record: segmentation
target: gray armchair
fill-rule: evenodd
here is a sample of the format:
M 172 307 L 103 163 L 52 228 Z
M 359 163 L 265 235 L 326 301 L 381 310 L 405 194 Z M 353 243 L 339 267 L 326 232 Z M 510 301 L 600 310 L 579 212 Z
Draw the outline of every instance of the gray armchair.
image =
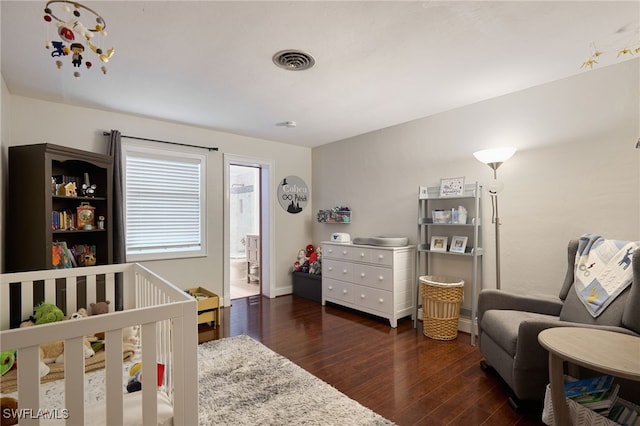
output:
M 558 297 L 533 297 L 488 289 L 480 291 L 478 303 L 479 350 L 485 358 L 481 364 L 483 368 L 492 367 L 512 389 L 515 398 L 510 398 L 510 403 L 517 409 L 523 403 L 543 400 L 548 379 L 548 352 L 538 344 L 537 336 L 542 330 L 553 327 L 562 326 L 589 327 L 606 329 L 638 336 L 640 332 L 640 250 L 636 250 L 632 257 L 633 283 L 610 304 L 597 318 L 593 318 L 587 311 L 573 289 L 575 256 L 579 242 L 575 240 L 568 244 L 568 269 Z M 637 388 L 631 392 L 638 392 Z

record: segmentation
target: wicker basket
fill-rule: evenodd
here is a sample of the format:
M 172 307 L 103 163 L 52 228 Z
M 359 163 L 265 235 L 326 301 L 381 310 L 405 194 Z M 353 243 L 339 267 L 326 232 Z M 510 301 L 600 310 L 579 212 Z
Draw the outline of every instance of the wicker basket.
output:
M 425 336 L 438 340 L 454 340 L 457 336 L 460 307 L 463 297 L 463 291 L 464 281 L 459 279 L 441 276 L 424 276 L 419 278 L 422 298 L 423 316 L 423 332 Z

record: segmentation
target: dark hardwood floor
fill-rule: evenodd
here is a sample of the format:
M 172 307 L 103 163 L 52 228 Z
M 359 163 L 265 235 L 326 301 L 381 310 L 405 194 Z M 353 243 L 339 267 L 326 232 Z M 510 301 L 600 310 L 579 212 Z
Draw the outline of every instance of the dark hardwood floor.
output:
M 217 329 L 204 324 L 199 327 L 199 342 L 243 334 L 250 336 L 333 386 L 348 396 L 399 425 L 542 425 L 539 411 L 517 414 L 508 403 L 509 392 L 507 387 L 495 373 L 483 371 L 479 365 L 482 358 L 477 347 L 470 345 L 470 336 L 461 332 L 454 341 L 437 341 L 423 336 L 420 323 L 416 330 L 410 318 L 401 320 L 396 329 L 391 328 L 388 321 L 333 305 L 322 307 L 319 303 L 288 294 L 274 299 L 255 297 L 234 300 L 230 308 L 224 308 L 222 324 Z

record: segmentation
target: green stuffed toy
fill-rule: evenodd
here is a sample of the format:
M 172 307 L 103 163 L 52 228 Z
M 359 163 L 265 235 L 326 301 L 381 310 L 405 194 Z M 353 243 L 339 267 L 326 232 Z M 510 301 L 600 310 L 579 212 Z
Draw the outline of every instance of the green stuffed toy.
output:
M 4 351 L 0 352 L 0 375 L 3 375 L 9 371 L 14 367 L 15 363 L 15 357 L 16 353 L 12 350 Z
M 62 321 L 64 317 L 64 313 L 56 305 L 48 303 L 42 303 L 36 307 L 34 312 L 35 324 L 38 325 L 50 323 L 60 321 Z

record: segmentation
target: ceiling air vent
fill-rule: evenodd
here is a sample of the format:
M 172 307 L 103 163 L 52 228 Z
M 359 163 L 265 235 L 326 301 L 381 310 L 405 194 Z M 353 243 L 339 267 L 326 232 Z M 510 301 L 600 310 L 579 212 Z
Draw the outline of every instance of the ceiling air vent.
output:
M 273 62 L 279 67 L 287 70 L 296 71 L 306 70 L 314 66 L 315 60 L 310 54 L 297 50 L 284 50 L 277 53 L 273 56 Z

